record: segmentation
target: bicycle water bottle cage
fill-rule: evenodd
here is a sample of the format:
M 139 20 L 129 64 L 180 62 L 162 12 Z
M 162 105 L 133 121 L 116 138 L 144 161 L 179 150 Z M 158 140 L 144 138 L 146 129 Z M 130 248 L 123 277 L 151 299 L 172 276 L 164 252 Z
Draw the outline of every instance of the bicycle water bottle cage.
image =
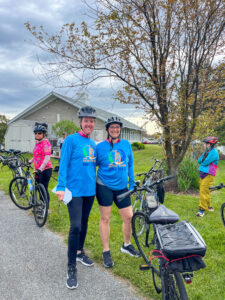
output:
M 176 213 L 171 210 L 167 208 L 163 205 L 162 204 L 150 215 L 149 219 L 150 223 L 161 224 L 171 224 L 176 222 L 179 221 L 180 218 L 179 217 Z

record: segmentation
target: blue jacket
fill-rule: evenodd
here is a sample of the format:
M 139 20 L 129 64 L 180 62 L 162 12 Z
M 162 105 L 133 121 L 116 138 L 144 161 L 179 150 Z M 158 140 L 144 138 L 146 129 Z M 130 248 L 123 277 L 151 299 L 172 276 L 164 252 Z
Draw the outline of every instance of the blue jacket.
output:
M 205 152 L 204 152 L 198 160 L 199 165 L 200 163 L 199 170 L 200 171 L 206 173 L 210 175 L 216 176 L 216 173 L 219 159 L 219 155 L 217 149 L 213 148 L 213 149 L 209 151 L 207 156 L 204 161 L 203 159 Z
M 61 152 L 59 172 L 58 180 L 57 191 L 65 191 L 66 186 L 72 193 L 72 197 L 94 196 L 96 192 L 96 147 L 95 143 L 92 139 L 81 136 L 78 132 L 69 136 L 64 140 Z
M 135 184 L 134 177 L 133 158 L 133 154 L 132 149 L 130 143 L 126 140 L 121 140 L 117 143 L 113 144 L 113 149 L 111 149 L 111 144 L 107 140 L 98 144 L 96 148 L 97 154 L 97 165 L 99 166 L 97 174 L 100 179 L 103 183 L 105 185 L 109 188 L 113 190 L 121 190 L 127 187 L 128 181 L 129 176 L 129 189 L 132 190 Z

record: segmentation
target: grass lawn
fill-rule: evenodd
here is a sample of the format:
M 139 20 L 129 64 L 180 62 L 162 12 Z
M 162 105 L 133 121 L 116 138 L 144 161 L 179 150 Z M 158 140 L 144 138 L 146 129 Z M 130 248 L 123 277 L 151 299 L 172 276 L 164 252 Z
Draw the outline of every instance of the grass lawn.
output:
M 198 300 L 225 300 L 225 228 L 222 223 L 220 216 L 220 206 L 225 200 L 225 189 L 212 193 L 213 204 L 215 211 L 207 214 L 202 218 L 195 217 L 198 207 L 199 197 L 186 194 L 167 194 L 165 200 L 166 206 L 179 214 L 181 220 L 188 220 L 193 224 L 203 237 L 207 245 L 207 250 L 205 258 L 206 268 L 194 273 L 193 283 L 186 286 L 188 293 L 190 299 Z M 121 253 L 120 250 L 123 240 L 121 219 L 117 209 L 114 205 L 111 220 L 111 226 L 110 247 L 115 266 L 108 271 L 129 280 L 138 288 L 138 292 L 150 299 L 161 299 L 161 295 L 156 294 L 152 281 L 152 275 L 150 271 L 140 271 L 138 265 L 142 263 L 142 259 L 133 258 Z M 98 228 L 99 218 L 99 210 L 96 200 L 90 215 L 88 232 L 86 240 L 86 248 L 92 258 L 98 263 L 102 264 L 102 247 Z M 53 231 L 63 236 L 66 243 L 69 226 L 69 221 L 66 207 L 63 203 L 59 204 L 55 195 L 50 192 L 51 201 L 50 204 L 51 213 L 48 217 L 47 226 Z M 160 145 L 147 145 L 144 151 L 134 151 L 134 164 L 136 173 L 146 171 L 150 168 L 152 164 L 151 157 L 153 156 L 159 159 L 163 158 L 163 151 Z M 0 189 L 8 193 L 8 188 L 11 177 L 10 171 L 5 167 L 0 170 Z M 215 179 L 215 184 L 225 183 L 225 161 L 220 161 L 217 175 Z M 49 192 L 56 185 L 56 181 L 52 179 L 49 188 Z M 57 177 L 57 173 L 53 173 L 53 177 Z M 53 161 L 54 165 L 57 162 Z

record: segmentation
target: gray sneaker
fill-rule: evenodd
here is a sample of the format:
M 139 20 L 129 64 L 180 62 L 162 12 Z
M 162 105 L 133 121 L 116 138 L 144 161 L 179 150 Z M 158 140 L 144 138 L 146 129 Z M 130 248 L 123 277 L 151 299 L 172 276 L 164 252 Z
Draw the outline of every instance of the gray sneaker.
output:
M 104 251 L 102 254 L 103 259 L 103 263 L 104 267 L 109 268 L 114 266 L 114 262 L 112 260 L 110 251 Z
M 80 254 L 77 254 L 76 261 L 81 262 L 83 265 L 88 266 L 89 266 L 89 267 L 94 265 L 94 264 L 93 260 L 86 255 L 83 249 L 82 250 Z
M 123 244 L 120 250 L 122 251 L 120 252 L 126 253 L 134 257 L 140 257 L 140 253 L 135 249 L 133 245 L 129 244 L 131 245 L 125 246 L 124 244 L 123 242 Z
M 67 280 L 66 283 L 67 288 L 72 289 L 74 289 L 78 287 L 77 277 L 77 273 L 76 268 L 75 266 L 68 266 Z

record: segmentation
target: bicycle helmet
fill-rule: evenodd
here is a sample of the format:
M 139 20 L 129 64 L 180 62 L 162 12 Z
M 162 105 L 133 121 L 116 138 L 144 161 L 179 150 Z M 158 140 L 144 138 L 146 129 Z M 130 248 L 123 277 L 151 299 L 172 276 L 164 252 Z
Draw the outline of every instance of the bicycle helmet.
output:
M 205 143 L 209 143 L 214 145 L 218 142 L 218 138 L 214 136 L 208 136 L 210 137 L 206 137 L 203 141 Z
M 112 124 L 119 124 L 122 129 L 123 124 L 120 119 L 120 118 L 116 116 L 111 116 L 113 117 L 108 118 L 106 122 L 105 123 L 106 130 L 108 130 L 109 126 Z
M 46 133 L 47 131 L 48 125 L 45 123 L 43 123 L 35 122 L 35 126 L 33 131 L 34 133 L 39 132 L 41 132 Z
M 83 106 L 85 107 L 81 107 L 78 112 L 77 115 L 79 118 L 88 117 L 96 118 L 96 111 L 93 107 L 89 106 Z

